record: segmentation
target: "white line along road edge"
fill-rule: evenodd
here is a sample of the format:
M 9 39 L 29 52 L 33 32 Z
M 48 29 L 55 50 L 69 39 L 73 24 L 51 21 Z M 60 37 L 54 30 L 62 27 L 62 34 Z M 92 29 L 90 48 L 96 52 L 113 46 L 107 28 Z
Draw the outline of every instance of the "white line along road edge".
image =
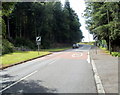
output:
M 94 73 L 94 76 L 97 88 L 98 94 L 101 94 L 102 92 L 102 95 L 105 95 L 105 91 L 103 87 L 102 83 L 97 71 L 94 61 L 92 59 L 92 62 L 91 62 Z
M 20 82 L 25 79 L 29 77 L 39 71 L 35 71 L 33 72 L 28 75 L 24 77 L 12 84 L 1 90 L 0 93 L 6 90 Z
M 102 95 L 100 94 L 105 95 L 105 91 L 102 84 L 101 80 L 98 74 L 97 69 L 95 65 L 94 60 L 91 61 L 90 57 L 90 53 L 88 51 L 88 60 L 87 58 L 88 63 L 91 63 L 92 65 L 92 67 L 94 74 L 95 81 L 96 83 L 98 95 L 99 94 Z
M 87 60 L 89 64 L 90 62 L 90 55 L 88 51 L 88 57 Z

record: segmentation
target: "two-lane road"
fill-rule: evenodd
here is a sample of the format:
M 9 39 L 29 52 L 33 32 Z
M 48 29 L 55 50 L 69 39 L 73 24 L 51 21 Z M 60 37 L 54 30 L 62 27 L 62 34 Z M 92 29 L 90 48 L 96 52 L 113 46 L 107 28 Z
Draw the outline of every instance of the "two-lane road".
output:
M 96 87 L 93 75 L 92 67 L 90 63 L 89 64 L 87 60 L 88 58 L 88 52 L 90 48 L 90 46 L 89 45 L 85 45 L 77 49 L 71 49 L 66 51 L 58 52 L 52 54 L 41 58 L 36 59 L 32 61 L 27 62 L 5 69 L 1 72 L 2 81 L 1 82 L 2 84 L 2 88 L 1 92 L 4 93 L 96 93 Z

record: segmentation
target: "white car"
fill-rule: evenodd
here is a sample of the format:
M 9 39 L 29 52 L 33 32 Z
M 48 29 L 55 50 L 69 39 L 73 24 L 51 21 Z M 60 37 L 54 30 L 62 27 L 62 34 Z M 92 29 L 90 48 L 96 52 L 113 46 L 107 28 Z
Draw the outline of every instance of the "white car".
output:
M 73 50 L 75 48 L 79 48 L 79 44 L 73 44 Z

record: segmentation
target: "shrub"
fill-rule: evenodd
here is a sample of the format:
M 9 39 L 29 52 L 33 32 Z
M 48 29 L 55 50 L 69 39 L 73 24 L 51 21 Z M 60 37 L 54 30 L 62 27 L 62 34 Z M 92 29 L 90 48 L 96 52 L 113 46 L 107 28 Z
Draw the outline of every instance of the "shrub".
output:
M 112 52 L 112 56 L 119 57 L 120 57 L 120 52 Z
M 14 45 L 7 40 L 5 39 L 3 39 L 2 42 L 2 47 L 1 45 L 2 50 L 2 54 L 5 54 L 12 53 L 14 49 Z
M 35 44 L 31 41 L 29 40 L 25 40 L 27 39 L 23 38 L 18 37 L 17 39 L 16 37 L 14 44 L 18 47 L 22 47 L 20 46 L 31 48 L 29 49 L 34 49 L 35 48 Z

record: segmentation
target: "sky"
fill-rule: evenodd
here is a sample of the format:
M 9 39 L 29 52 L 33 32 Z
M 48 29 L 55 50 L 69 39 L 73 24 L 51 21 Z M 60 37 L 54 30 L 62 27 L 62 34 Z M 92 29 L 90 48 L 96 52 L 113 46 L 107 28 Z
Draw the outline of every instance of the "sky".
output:
M 81 26 L 80 28 L 82 32 L 84 37 L 86 37 L 82 40 L 85 42 L 93 41 L 93 35 L 89 34 L 89 31 L 84 27 L 86 26 L 85 22 L 85 18 L 83 16 L 82 18 L 82 13 L 84 13 L 85 7 L 85 1 L 83 0 L 69 0 L 71 8 L 76 12 L 80 20 Z M 64 1 L 66 0 L 61 0 L 62 4 L 64 4 Z

